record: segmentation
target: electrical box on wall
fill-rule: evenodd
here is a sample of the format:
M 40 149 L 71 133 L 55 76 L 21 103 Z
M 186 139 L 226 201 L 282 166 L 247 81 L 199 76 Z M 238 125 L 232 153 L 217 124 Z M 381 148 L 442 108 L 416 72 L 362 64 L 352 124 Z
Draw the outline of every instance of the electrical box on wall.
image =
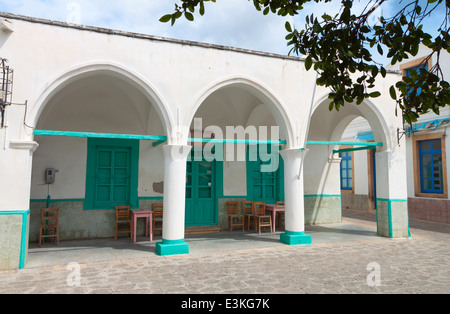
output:
M 47 168 L 45 171 L 45 183 L 48 184 L 53 184 L 55 182 L 55 178 L 57 170 L 53 168 Z

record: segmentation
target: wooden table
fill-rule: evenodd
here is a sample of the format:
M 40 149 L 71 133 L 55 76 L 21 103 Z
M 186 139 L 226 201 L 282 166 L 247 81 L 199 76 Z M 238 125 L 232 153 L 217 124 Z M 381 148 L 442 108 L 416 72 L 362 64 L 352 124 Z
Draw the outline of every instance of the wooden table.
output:
M 275 233 L 276 219 L 276 213 L 279 212 L 283 212 L 285 211 L 285 207 L 284 205 L 272 204 L 266 204 L 266 210 L 271 211 L 272 213 L 272 228 L 273 233 Z
M 136 239 L 137 219 L 140 218 L 146 218 L 145 236 L 148 236 L 148 233 L 150 233 L 150 242 L 154 241 L 153 240 L 153 231 L 152 226 L 153 214 L 152 210 L 148 209 L 133 209 L 131 210 L 132 222 L 132 226 L 134 243 L 136 243 Z

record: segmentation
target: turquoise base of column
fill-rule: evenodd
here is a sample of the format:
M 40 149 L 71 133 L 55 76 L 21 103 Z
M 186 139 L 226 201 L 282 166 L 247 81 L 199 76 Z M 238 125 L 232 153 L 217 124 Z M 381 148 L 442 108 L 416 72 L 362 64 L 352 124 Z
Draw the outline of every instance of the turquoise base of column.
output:
M 312 244 L 312 240 L 310 235 L 308 235 L 303 232 L 297 232 L 287 231 L 286 229 L 285 233 L 281 234 L 280 235 L 280 241 L 285 244 L 290 245 L 310 245 Z
M 160 256 L 164 256 L 179 255 L 189 254 L 189 246 L 185 241 L 184 243 L 184 239 L 178 240 L 167 240 L 163 239 L 163 242 L 157 243 L 156 244 L 156 254 Z

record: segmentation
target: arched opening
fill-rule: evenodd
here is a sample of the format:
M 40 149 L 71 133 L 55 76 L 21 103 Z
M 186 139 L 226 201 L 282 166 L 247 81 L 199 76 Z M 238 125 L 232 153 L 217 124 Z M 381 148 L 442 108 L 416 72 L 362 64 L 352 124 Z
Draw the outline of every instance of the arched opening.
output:
M 59 226 L 61 240 L 77 240 L 115 237 L 115 206 L 129 205 L 133 208 L 151 208 L 152 203 L 163 203 L 164 159 L 161 149 L 154 146 L 152 141 L 141 140 L 132 136 L 163 135 L 170 139 L 170 131 L 172 127 L 171 116 L 166 110 L 162 100 L 154 90 L 136 75 L 112 65 L 93 65 L 77 68 L 61 76 L 48 86 L 37 99 L 36 104 L 30 114 L 28 124 L 35 123 L 35 130 L 50 130 L 69 134 L 69 136 L 47 136 L 35 135 L 35 139 L 40 145 L 33 158 L 31 185 L 31 220 L 29 237 L 31 243 L 39 240 L 40 209 L 48 207 L 60 208 Z M 138 236 L 142 232 L 144 224 L 138 223 Z M 48 174 L 48 169 L 53 169 L 53 179 Z M 125 138 L 117 138 L 118 133 Z
M 278 152 L 284 146 L 289 146 L 292 138 L 292 130 L 286 113 L 276 98 L 264 88 L 250 80 L 238 78 L 216 84 L 204 93 L 189 118 L 189 137 L 194 138 L 204 137 L 207 142 L 210 137 L 226 140 L 214 145 L 213 156 L 208 157 L 209 151 L 213 147 L 212 143 L 191 143 L 194 147 L 187 165 L 186 209 L 186 226 L 212 225 L 229 231 L 227 202 L 239 202 L 239 213 L 243 214 L 242 201 L 264 202 L 266 204 L 273 204 L 284 199 L 283 161 Z M 246 223 L 244 229 L 249 230 Z M 209 216 L 209 220 L 202 220 Z
M 384 119 L 372 103 L 366 102 L 358 106 L 353 104 L 347 104 L 338 111 L 329 111 L 329 100 L 323 99 L 316 107 L 311 117 L 309 133 L 307 138 L 309 142 L 322 142 L 326 145 L 308 145 L 309 151 L 305 160 L 304 180 L 305 198 L 305 225 L 342 223 L 342 209 L 356 206 L 362 208 L 354 208 L 374 211 L 376 207 L 376 183 L 377 179 L 376 170 L 375 154 L 389 149 L 391 142 Z M 374 143 L 382 143 L 383 146 L 368 146 Z
M 348 149 L 353 149 L 356 147 L 349 145 L 340 146 L 341 153 L 338 154 L 341 159 L 340 172 L 342 203 L 342 209 L 354 209 L 361 211 L 375 213 L 377 206 L 376 197 L 377 199 L 376 178 L 376 159 L 375 157 L 376 149 L 345 151 Z M 342 141 L 347 142 L 365 142 L 370 143 L 375 141 L 375 137 L 368 121 L 362 117 L 357 117 L 349 123 L 342 136 Z

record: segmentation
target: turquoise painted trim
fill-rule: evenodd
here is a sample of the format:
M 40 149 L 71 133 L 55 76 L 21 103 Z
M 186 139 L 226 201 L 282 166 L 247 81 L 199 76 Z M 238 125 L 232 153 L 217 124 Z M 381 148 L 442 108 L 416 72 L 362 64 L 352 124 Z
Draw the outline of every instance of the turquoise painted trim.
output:
M 85 200 L 86 199 L 78 199 L 30 199 L 30 203 L 36 203 L 47 202 L 51 203 L 64 202 L 81 202 Z
M 383 146 L 383 143 L 379 142 L 351 142 L 343 141 L 345 142 L 333 141 L 309 141 L 308 140 L 307 145 L 345 145 L 364 146 Z
M 280 242 L 285 244 L 288 245 L 311 245 L 312 243 L 312 239 L 310 235 L 306 234 L 303 232 L 295 232 L 286 230 L 285 233 L 280 234 Z
M 247 195 L 236 196 L 236 195 L 229 196 L 227 195 L 223 195 L 217 198 L 224 199 L 228 199 L 243 198 L 247 198 Z
M 382 198 L 378 198 L 375 200 L 380 201 L 396 202 L 408 202 L 408 200 L 406 199 L 388 199 Z
M 184 241 L 184 239 L 174 240 L 170 240 L 162 239 L 162 242 L 156 243 L 155 253 L 160 256 L 164 256 L 181 255 L 189 254 L 189 244 Z
M 162 144 L 167 142 L 168 141 L 160 140 L 158 141 L 157 141 L 153 143 L 152 144 L 153 147 L 156 147 Z
M 305 194 L 304 197 L 340 197 L 343 195 L 339 194 Z
M 82 198 L 78 199 L 74 198 L 75 199 L 50 199 L 49 201 L 50 203 L 69 202 L 81 202 L 86 200 Z M 159 196 L 145 197 L 138 196 L 138 200 L 162 200 L 163 198 L 163 196 Z M 36 203 L 47 202 L 47 199 L 32 199 L 31 198 L 30 203 Z
M 19 269 L 23 269 L 25 267 L 26 245 L 26 240 L 28 232 L 27 225 L 28 227 L 28 217 L 30 213 L 30 212 L 29 208 L 28 210 L 18 211 L 0 211 L 0 215 L 20 215 L 22 216 L 22 220 L 21 241 L 20 247 L 19 264 Z
M 388 203 L 388 213 L 389 229 L 389 238 L 392 238 L 393 232 L 392 214 L 392 203 L 390 200 Z
M 89 132 L 72 132 L 64 131 L 42 130 L 34 130 L 33 135 L 48 136 L 71 137 L 91 138 L 114 139 L 123 139 L 146 140 L 159 142 L 156 146 L 167 141 L 168 140 L 167 136 L 138 135 L 126 134 L 95 133 Z M 194 143 L 198 142 L 205 143 L 232 143 L 239 144 L 237 143 L 246 144 L 287 144 L 287 141 L 256 140 L 252 140 L 226 139 L 215 139 L 193 138 L 189 138 L 187 142 Z
M 151 197 L 138 197 L 138 200 L 163 200 L 163 196 L 153 196 Z
M 0 211 L 0 216 L 3 215 L 23 215 L 31 213 L 29 209 L 26 210 L 22 210 L 8 211 Z
M 33 135 L 50 136 L 73 137 L 92 138 L 115 139 L 132 139 L 139 140 L 162 141 L 167 141 L 167 136 L 138 135 L 124 134 L 95 133 L 87 132 L 71 132 L 63 131 L 41 130 L 34 130 Z M 218 139 L 190 138 L 189 137 L 188 142 L 193 143 L 197 142 L 206 143 L 224 143 L 247 144 L 281 144 L 279 145 L 287 144 L 287 141 L 281 140 L 268 140 L 262 141 L 262 140 Z M 377 142 L 343 142 L 321 141 L 308 141 L 306 145 L 354 145 L 377 146 L 383 146 L 383 143 Z
M 30 213 L 30 210 L 27 210 L 22 216 L 22 223 L 21 242 L 20 256 L 19 265 L 19 269 L 21 269 L 25 268 L 26 247 L 26 242 L 28 230 L 27 231 L 28 221 L 28 217 Z
M 408 232 L 408 236 L 411 237 L 411 234 L 409 226 L 409 211 L 408 200 L 406 199 L 393 199 L 377 198 L 376 201 L 381 201 L 388 202 L 388 222 L 389 234 L 389 238 L 393 238 L 393 234 L 392 213 L 392 202 L 406 202 L 407 204 L 407 220 Z M 379 234 L 378 227 L 378 210 L 376 211 L 377 225 L 377 235 Z
M 368 150 L 375 149 L 375 147 L 371 146 L 362 146 L 364 147 L 352 148 L 336 150 L 333 150 L 333 153 L 338 153 L 351 152 L 355 151 Z
M 185 243 L 184 239 L 174 240 L 172 240 L 162 239 L 162 243 L 168 245 L 172 245 L 183 244 Z
M 125 139 L 139 140 L 162 141 L 167 141 L 167 137 L 165 136 L 138 135 L 124 134 L 95 133 L 87 132 L 73 132 L 61 131 L 39 130 L 34 130 L 33 133 L 35 135 L 48 136 L 71 137 L 91 138 L 104 139 Z
M 277 140 L 262 140 L 232 139 L 215 139 L 193 138 L 189 138 L 188 141 L 190 143 L 199 143 L 199 142 L 203 143 L 224 144 L 228 143 L 235 144 L 267 144 L 282 145 L 287 144 L 287 141 Z

